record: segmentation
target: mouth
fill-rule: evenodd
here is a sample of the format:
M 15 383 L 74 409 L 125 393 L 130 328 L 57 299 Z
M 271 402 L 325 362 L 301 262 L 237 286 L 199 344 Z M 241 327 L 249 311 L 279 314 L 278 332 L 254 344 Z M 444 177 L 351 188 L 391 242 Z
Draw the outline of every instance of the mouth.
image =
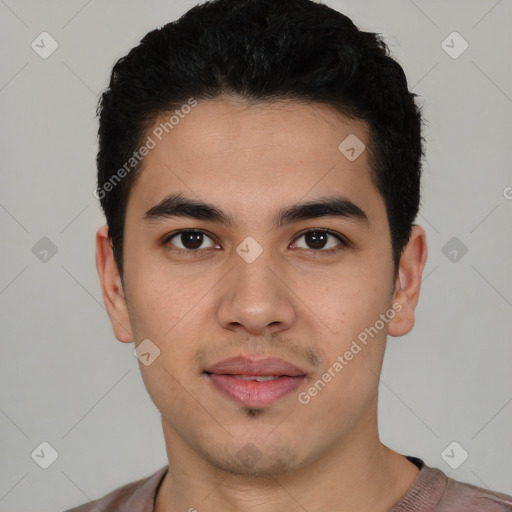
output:
M 204 372 L 215 389 L 236 402 L 247 407 L 263 407 L 271 405 L 295 390 L 303 383 L 306 377 L 306 373 L 296 366 L 284 360 L 277 358 L 267 358 L 256 360 L 243 357 L 236 357 L 221 361 L 207 368 Z

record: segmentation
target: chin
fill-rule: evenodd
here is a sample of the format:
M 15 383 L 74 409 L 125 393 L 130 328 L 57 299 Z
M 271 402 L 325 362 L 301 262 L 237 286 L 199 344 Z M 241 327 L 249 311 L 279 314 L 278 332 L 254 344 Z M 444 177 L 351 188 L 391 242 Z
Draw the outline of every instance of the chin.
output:
M 293 457 L 276 457 L 276 454 L 263 455 L 256 461 L 251 460 L 251 458 L 241 457 L 236 453 L 227 458 L 210 460 L 210 463 L 217 468 L 233 475 L 253 477 L 277 477 L 297 469 L 292 461 Z
M 203 452 L 203 456 L 213 467 L 234 475 L 258 477 L 276 477 L 296 470 L 302 465 L 300 456 L 295 449 L 287 444 L 283 445 L 276 444 L 276 439 L 273 443 L 266 439 L 267 433 L 263 433 L 261 440 L 232 442 L 227 446 L 217 445 L 215 453 L 206 448 Z

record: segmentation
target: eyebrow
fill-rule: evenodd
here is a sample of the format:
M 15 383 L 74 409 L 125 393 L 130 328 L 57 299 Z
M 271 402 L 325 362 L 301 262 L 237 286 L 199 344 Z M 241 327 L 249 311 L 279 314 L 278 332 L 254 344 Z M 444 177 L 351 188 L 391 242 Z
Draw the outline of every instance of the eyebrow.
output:
M 346 197 L 337 195 L 338 196 L 325 196 L 312 201 L 297 204 L 279 209 L 273 219 L 273 228 L 277 229 L 286 225 L 301 221 L 328 216 L 339 217 L 368 224 L 369 220 L 367 214 L 358 206 Z M 203 201 L 188 198 L 181 194 L 170 194 L 144 214 L 144 220 L 149 221 L 165 220 L 170 218 L 181 217 L 213 222 L 232 227 L 236 224 L 234 217 L 230 214 L 223 211 L 214 205 Z

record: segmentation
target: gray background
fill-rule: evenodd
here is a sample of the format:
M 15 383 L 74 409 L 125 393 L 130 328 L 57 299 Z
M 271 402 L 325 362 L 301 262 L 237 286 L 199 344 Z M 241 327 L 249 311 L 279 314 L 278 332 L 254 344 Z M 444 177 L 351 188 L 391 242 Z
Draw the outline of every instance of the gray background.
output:
M 99 205 L 92 193 L 95 183 L 96 129 L 95 110 L 99 93 L 107 86 L 111 66 L 148 31 L 176 18 L 197 2 L 193 1 L 54 1 L 0 0 L 0 94 L 2 151 L 0 201 L 1 236 L 0 293 L 2 353 L 0 360 L 0 511 L 59 511 L 98 497 L 120 485 L 152 473 L 167 462 L 159 416 L 144 387 L 131 346 L 115 341 L 102 301 L 94 259 L 94 232 L 104 222 Z M 332 0 L 326 3 L 349 15 L 362 29 L 380 32 L 404 68 L 412 90 L 419 94 L 426 120 L 427 160 L 424 171 L 422 211 L 418 221 L 427 231 L 429 252 L 415 329 L 403 338 L 389 338 L 380 391 L 380 426 L 382 441 L 401 453 L 415 455 L 460 480 L 512 494 L 512 371 L 511 312 L 512 304 L 512 199 L 512 123 L 512 1 Z M 51 56 L 43 60 L 30 46 L 42 31 L 48 31 L 60 46 Z M 453 470 L 440 455 L 455 440 L 469 453 L 469 459 Z M 58 452 L 58 459 L 45 471 L 30 455 L 45 440 Z M 447 54 L 441 43 L 456 30 L 470 45 L 457 59 Z M 58 248 L 44 263 L 33 248 L 45 236 Z M 455 52 L 461 48 L 460 41 L 447 39 Z M 457 236 L 459 247 L 445 244 Z M 460 243 L 469 249 L 463 256 Z

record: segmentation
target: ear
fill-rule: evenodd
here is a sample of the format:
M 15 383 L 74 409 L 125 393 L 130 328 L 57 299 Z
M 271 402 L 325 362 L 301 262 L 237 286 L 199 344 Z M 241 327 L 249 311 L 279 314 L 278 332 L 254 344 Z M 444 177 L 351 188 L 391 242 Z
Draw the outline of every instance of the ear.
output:
M 108 234 L 108 225 L 105 224 L 98 229 L 96 236 L 96 266 L 100 281 L 104 303 L 111 322 L 115 337 L 120 341 L 124 343 L 128 343 L 133 341 L 133 336 L 127 306 L 120 276 L 114 257 L 112 244 Z
M 388 334 L 395 337 L 401 336 L 406 334 L 414 327 L 414 311 L 419 299 L 422 276 L 427 257 L 427 245 L 425 232 L 421 226 L 417 225 L 413 225 L 409 240 L 402 253 L 393 296 L 393 304 L 397 303 L 401 304 L 394 307 L 397 312 L 395 316 L 388 324 Z

